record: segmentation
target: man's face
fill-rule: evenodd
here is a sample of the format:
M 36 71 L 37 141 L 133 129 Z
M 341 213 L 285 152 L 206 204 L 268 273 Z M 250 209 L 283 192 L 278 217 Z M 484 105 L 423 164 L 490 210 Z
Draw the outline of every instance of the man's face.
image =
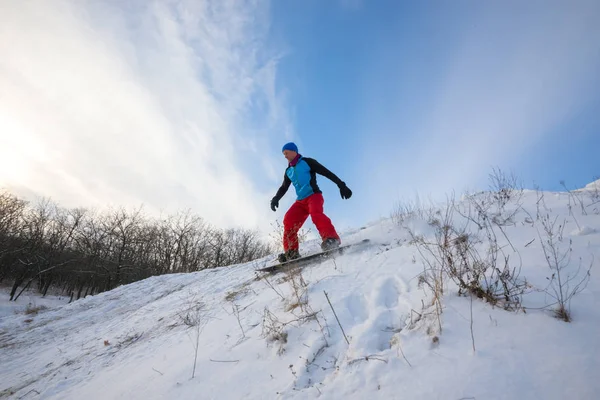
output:
M 284 150 L 283 153 L 284 157 L 286 158 L 288 162 L 290 162 L 296 157 L 297 153 L 297 152 L 290 150 Z

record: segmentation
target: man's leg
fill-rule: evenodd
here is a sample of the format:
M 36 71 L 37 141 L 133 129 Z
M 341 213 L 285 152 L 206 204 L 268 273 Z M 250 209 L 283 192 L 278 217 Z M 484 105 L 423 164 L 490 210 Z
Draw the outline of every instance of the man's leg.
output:
M 285 215 L 283 220 L 284 228 L 283 243 L 284 251 L 293 250 L 298 250 L 299 246 L 297 233 L 308 217 L 309 213 L 308 204 L 304 201 L 295 201 Z
M 323 211 L 324 199 L 321 193 L 316 193 L 307 198 L 309 211 L 312 220 L 317 228 L 322 239 L 336 239 L 340 241 L 339 236 L 334 227 L 329 217 L 326 216 Z

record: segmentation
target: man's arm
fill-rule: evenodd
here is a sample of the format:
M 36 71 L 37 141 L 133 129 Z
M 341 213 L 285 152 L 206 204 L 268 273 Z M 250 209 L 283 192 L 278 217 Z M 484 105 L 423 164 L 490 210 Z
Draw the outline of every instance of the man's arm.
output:
M 321 175 L 329 179 L 339 186 L 344 185 L 346 184 L 338 177 L 336 175 L 314 159 L 310 158 L 303 158 L 307 163 L 312 170 Z
M 288 178 L 287 174 L 284 174 L 284 179 L 282 184 L 278 190 L 276 194 L 272 199 L 271 202 L 271 208 L 274 212 L 279 206 L 279 200 L 284 196 L 288 189 L 292 181 Z
M 340 190 L 340 194 L 343 199 L 348 199 L 352 196 L 352 192 L 346 185 L 343 181 L 332 172 L 315 160 L 310 158 L 303 158 L 314 172 L 324 176 L 331 180 L 337 185 Z
M 279 201 L 285 194 L 289 188 L 291 181 L 287 175 L 288 174 L 284 174 L 284 179 L 282 184 L 278 190 L 274 198 L 272 199 Z

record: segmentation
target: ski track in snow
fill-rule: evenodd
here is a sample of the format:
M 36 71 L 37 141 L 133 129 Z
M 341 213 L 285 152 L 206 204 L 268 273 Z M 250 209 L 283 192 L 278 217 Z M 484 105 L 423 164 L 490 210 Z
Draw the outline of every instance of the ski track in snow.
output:
M 281 273 L 257 280 L 255 271 L 273 257 L 255 262 L 193 273 L 154 277 L 32 315 L 8 315 L 0 317 L 0 397 L 38 399 L 120 398 L 124 399 L 203 398 L 390 398 L 433 399 L 486 398 L 593 399 L 600 386 L 595 376 L 600 366 L 599 330 L 600 282 L 594 267 L 588 287 L 572 301 L 574 320 L 570 325 L 552 318 L 549 312 L 535 309 L 548 303 L 548 295 L 535 292 L 526 296 L 527 314 L 510 313 L 473 300 L 473 329 L 477 351 L 472 352 L 470 302 L 449 286 L 443 301 L 442 333 L 433 341 L 437 319 L 422 308 L 431 304 L 431 297 L 417 283 L 424 266 L 406 231 L 386 220 L 343 236 L 346 244 L 370 237 L 372 242 L 302 269 L 300 275 Z M 529 213 L 517 213 L 513 226 L 505 227 L 512 243 L 520 252 L 522 273 L 535 288 L 545 288 L 549 271 L 544 259 L 538 229 L 534 225 L 537 198 L 535 192 L 526 192 L 524 197 Z M 563 244 L 573 240 L 573 264 L 600 260 L 600 215 L 577 215 L 580 230 L 567 209 L 568 194 L 545 193 L 548 210 L 567 222 Z M 285 341 L 267 341 L 263 329 L 266 310 L 285 325 Z M 301 277 L 306 283 L 307 312 L 316 312 L 317 319 L 294 321 L 306 314 L 301 306 L 295 305 L 294 283 Z M 194 314 L 194 305 L 202 304 L 200 331 L 187 327 L 182 320 Z M 422 220 L 412 219 L 406 223 L 418 234 L 430 237 L 434 229 Z M 199 346 L 195 379 L 191 379 L 197 332 Z M 302 244 L 304 253 L 316 247 L 316 242 Z M 323 292 L 327 293 L 341 325 L 341 329 Z
M 390 340 L 394 332 L 401 330 L 404 325 L 404 320 L 410 309 L 410 306 L 404 302 L 400 303 L 401 293 L 400 287 L 406 287 L 398 278 L 392 277 L 387 277 L 376 283 L 369 296 L 366 304 L 363 304 L 366 310 L 371 310 L 367 315 L 366 319 L 352 330 L 350 335 L 355 339 L 350 348 L 355 354 L 367 356 L 390 348 Z

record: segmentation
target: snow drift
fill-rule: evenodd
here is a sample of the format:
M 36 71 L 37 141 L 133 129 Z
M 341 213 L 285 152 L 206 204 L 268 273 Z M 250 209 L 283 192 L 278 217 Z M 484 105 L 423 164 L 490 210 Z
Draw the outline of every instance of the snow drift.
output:
M 598 375 L 600 364 L 600 282 L 596 266 L 600 256 L 600 217 L 594 196 L 596 184 L 581 191 L 564 193 L 526 191 L 476 194 L 454 202 L 453 225 L 470 244 L 482 261 L 490 262 L 487 229 L 474 205 L 491 198 L 485 213 L 496 235 L 498 273 L 513 273 L 520 290 L 514 299 L 493 302 L 466 292 L 449 276 L 435 275 L 439 261 L 418 244 L 435 243 L 451 204 L 426 210 L 417 210 L 342 235 L 345 244 L 370 238 L 369 246 L 358 246 L 344 254 L 289 273 L 262 276 L 254 271 L 275 257 L 194 273 L 154 277 L 64 305 L 55 305 L 36 314 L 10 313 L 0 319 L 0 397 L 39 399 L 158 399 L 171 398 L 270 399 L 274 398 L 497 399 L 594 399 L 600 390 Z M 572 322 L 557 319 L 557 270 L 553 270 L 544 222 L 553 223 L 556 236 L 551 240 L 559 254 L 567 254 L 560 262 L 565 293 L 578 289 L 566 304 Z M 305 253 L 318 250 L 318 243 L 306 242 L 300 249 Z

